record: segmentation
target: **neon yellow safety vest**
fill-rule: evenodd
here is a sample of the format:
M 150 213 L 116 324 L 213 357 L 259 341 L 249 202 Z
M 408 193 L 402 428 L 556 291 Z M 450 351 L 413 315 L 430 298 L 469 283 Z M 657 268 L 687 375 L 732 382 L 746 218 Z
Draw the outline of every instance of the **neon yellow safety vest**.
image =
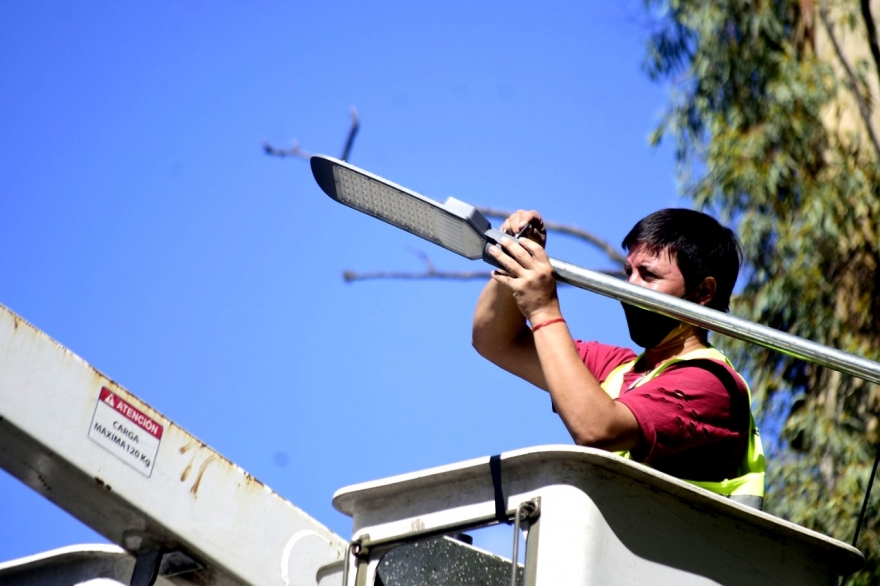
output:
M 737 477 L 716 482 L 694 481 L 682 479 L 686 482 L 758 509 L 762 508 L 764 492 L 765 462 L 760 436 L 750 409 L 750 425 L 748 446 Z M 722 361 L 734 369 L 729 360 L 719 351 L 711 346 L 691 351 L 662 363 L 636 381 L 629 389 L 636 388 L 658 376 L 673 364 L 689 360 L 711 360 Z M 611 372 L 601 386 L 612 399 L 616 399 L 621 393 L 625 374 L 630 371 L 641 357 L 622 364 Z M 751 399 L 749 387 L 743 379 L 750 405 Z M 629 458 L 629 452 L 617 452 L 618 455 Z

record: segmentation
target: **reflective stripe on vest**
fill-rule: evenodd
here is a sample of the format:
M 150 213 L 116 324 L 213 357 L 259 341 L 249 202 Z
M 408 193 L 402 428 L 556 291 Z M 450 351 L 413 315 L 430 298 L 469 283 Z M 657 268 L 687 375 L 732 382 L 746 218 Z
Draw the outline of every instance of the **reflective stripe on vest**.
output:
M 719 482 L 693 481 L 682 479 L 686 482 L 758 509 L 762 509 L 764 490 L 765 462 L 759 432 L 750 408 L 749 439 L 748 445 L 743 461 L 738 470 L 739 476 L 732 479 L 726 479 Z M 691 351 L 662 363 L 653 370 L 646 373 L 626 390 L 636 388 L 662 374 L 667 368 L 679 362 L 690 360 L 712 360 L 724 362 L 736 372 L 729 360 L 719 351 L 711 346 Z M 624 375 L 630 371 L 641 357 L 641 355 L 634 360 L 621 364 L 611 372 L 601 386 L 612 399 L 616 399 L 620 394 L 623 386 Z M 745 385 L 750 406 L 751 402 L 749 386 L 740 375 L 736 373 Z M 630 452 L 616 452 L 622 456 L 630 459 Z

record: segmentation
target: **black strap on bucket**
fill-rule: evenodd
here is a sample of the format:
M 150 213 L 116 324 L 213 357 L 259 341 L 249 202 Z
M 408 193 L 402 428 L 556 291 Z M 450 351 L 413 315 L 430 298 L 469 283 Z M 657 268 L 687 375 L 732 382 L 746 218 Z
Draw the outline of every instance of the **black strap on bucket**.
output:
M 504 492 L 502 480 L 501 463 L 501 454 L 491 456 L 489 462 L 494 492 L 495 510 L 495 518 L 500 523 L 512 524 L 507 515 L 507 498 Z

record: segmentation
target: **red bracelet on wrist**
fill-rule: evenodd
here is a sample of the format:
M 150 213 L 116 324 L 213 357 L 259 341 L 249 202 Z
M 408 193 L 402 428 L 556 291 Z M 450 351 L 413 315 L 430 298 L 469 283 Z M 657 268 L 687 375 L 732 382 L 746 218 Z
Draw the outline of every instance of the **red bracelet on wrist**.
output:
M 531 332 L 535 332 L 541 328 L 545 327 L 545 326 L 557 323 L 566 323 L 565 319 L 561 317 L 542 322 L 531 327 Z

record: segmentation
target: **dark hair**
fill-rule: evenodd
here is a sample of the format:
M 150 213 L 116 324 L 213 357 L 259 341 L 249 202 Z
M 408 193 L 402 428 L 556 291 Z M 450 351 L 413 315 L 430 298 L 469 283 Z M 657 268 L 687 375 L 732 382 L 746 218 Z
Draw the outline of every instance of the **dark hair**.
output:
M 622 246 L 628 251 L 643 245 L 651 253 L 666 251 L 675 259 L 684 278 L 687 291 L 691 292 L 711 275 L 716 281 L 716 291 L 708 306 L 723 311 L 728 311 L 730 299 L 742 261 L 742 249 L 734 232 L 706 214 L 688 209 L 671 208 L 657 211 L 640 220 L 624 238 Z

